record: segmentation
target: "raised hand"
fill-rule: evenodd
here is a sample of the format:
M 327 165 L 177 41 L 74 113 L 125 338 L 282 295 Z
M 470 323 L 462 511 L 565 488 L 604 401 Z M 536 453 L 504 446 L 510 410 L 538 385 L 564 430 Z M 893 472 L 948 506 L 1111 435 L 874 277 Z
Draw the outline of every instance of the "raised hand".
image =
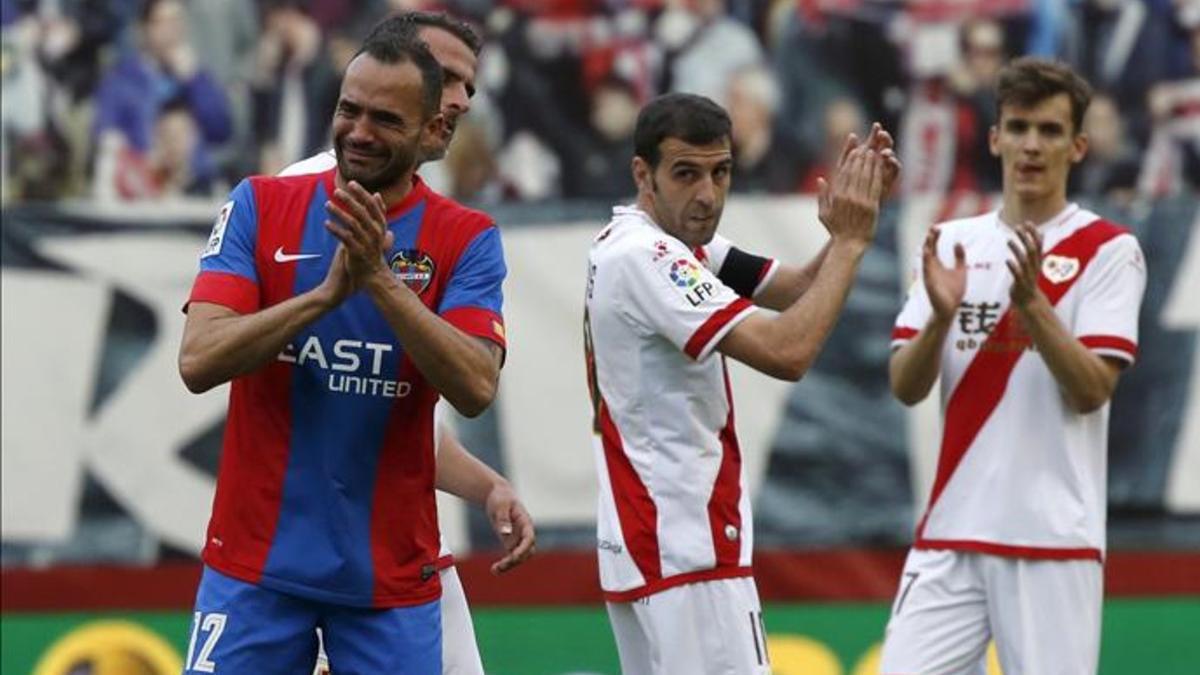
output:
M 934 227 L 927 234 L 922 250 L 922 259 L 923 281 L 935 316 L 942 320 L 948 320 L 955 315 L 965 296 L 967 273 L 965 250 L 962 244 L 955 244 L 954 249 L 955 262 L 953 268 L 947 268 L 941 261 L 937 254 L 937 245 L 941 233 L 940 228 Z
M 901 172 L 902 165 L 894 150 L 894 141 L 890 133 L 885 130 L 880 123 L 876 122 L 872 126 L 866 145 L 884 158 L 883 186 L 882 197 L 886 198 L 891 193 L 896 180 Z
M 1018 241 L 1008 241 L 1008 247 L 1014 256 L 1006 264 L 1013 278 L 1010 294 L 1011 304 L 1021 310 L 1041 294 L 1038 284 L 1041 269 L 1042 247 L 1041 234 L 1033 223 L 1027 221 L 1014 228 Z
M 868 244 L 874 237 L 883 187 L 885 159 L 866 144 L 860 144 L 855 136 L 851 133 L 843 150 L 843 157 L 832 180 L 818 179 L 819 192 L 818 196 L 819 218 L 834 239 L 846 239 Z
M 371 274 L 387 271 L 388 267 L 385 256 L 394 243 L 394 236 L 387 226 L 384 203 L 379 193 L 371 194 L 355 181 L 350 181 L 346 188 L 335 190 L 334 198 L 326 202 L 326 209 L 331 218 L 325 221 L 325 227 L 340 241 L 346 252 L 346 267 L 357 285 Z

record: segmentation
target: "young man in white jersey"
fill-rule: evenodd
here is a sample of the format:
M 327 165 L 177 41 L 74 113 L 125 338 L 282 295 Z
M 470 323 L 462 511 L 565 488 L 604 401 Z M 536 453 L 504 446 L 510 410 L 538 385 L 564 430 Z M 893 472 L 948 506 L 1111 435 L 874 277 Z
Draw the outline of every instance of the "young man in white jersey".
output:
M 483 508 L 507 553 L 491 567 L 494 574 L 501 574 L 520 564 L 535 551 L 535 534 L 532 519 L 507 480 L 468 452 L 443 422 L 439 422 L 437 436 L 437 488 Z M 384 33 L 397 42 L 418 40 L 424 43 L 443 70 L 443 89 L 440 109 L 444 121 L 443 132 L 438 142 L 421 147 L 419 163 L 443 159 L 453 137 L 458 118 L 468 113 L 475 90 L 474 79 L 481 40 L 470 26 L 445 14 L 413 11 L 397 14 L 382 21 L 373 28 L 372 33 Z M 447 675 L 484 675 L 467 602 L 449 550 L 444 543 L 438 563 L 442 586 L 443 672 Z M 337 165 L 334 151 L 330 149 L 285 168 L 280 175 L 291 175 L 323 172 Z M 322 648 L 315 671 L 318 675 L 332 671 Z
M 716 233 L 732 171 L 730 121 L 725 111 L 705 97 L 670 93 L 649 103 L 638 116 L 632 171 L 639 191 L 636 205 L 615 208 L 613 219 L 596 237 L 589 256 L 585 325 L 589 383 L 595 409 L 595 454 L 599 473 L 598 550 L 602 586 L 624 673 L 643 675 L 767 674 L 769 667 L 761 608 L 751 573 L 752 529 L 750 507 L 736 434 L 725 357 L 732 357 L 774 377 L 796 381 L 805 373 L 837 320 L 861 259 L 874 235 L 879 205 L 899 170 L 887 134 L 877 124 L 864 144 L 850 137 L 836 174 L 820 187 L 820 219 L 830 234 L 830 241 L 808 266 L 794 267 L 744 252 Z M 771 316 L 755 311 L 758 304 L 781 312 Z
M 1121 371 L 1135 360 L 1139 309 L 1147 275 L 1138 243 L 1128 231 L 1066 201 L 1067 175 L 1088 149 L 1081 127 L 1091 88 L 1065 65 L 1025 57 L 1009 64 L 997 78 L 998 124 L 990 131 L 990 149 L 1003 166 L 1003 206 L 998 212 L 936 225 L 926 238 L 907 301 L 895 324 L 890 371 L 893 393 L 908 406 L 925 398 L 940 375 L 944 428 L 935 481 L 902 576 L 884 642 L 881 670 L 886 674 L 983 673 L 987 642 L 994 637 L 1005 675 L 1093 674 L 1098 662 L 1105 537 L 1107 431 L 1110 399 Z

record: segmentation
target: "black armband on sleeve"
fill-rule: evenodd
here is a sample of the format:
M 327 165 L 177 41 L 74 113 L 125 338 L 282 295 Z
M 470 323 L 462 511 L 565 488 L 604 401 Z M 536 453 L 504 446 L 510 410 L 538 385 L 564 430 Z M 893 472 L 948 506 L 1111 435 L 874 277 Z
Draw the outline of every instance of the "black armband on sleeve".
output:
M 736 247 L 732 247 L 728 252 L 717 277 L 727 286 L 744 298 L 751 299 L 768 267 L 771 263 L 770 259 L 745 252 Z

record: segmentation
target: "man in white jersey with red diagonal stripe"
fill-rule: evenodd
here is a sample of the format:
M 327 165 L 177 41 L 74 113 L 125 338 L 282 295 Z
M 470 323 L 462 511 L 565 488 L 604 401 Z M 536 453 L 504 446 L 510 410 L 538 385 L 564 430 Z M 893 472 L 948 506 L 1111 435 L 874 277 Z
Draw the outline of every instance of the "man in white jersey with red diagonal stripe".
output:
M 926 238 L 908 298 L 896 322 L 890 370 L 893 393 L 909 406 L 924 399 L 940 375 L 945 424 L 935 480 L 901 579 L 883 647 L 881 670 L 885 675 L 984 672 L 983 658 L 989 639 L 994 638 L 1005 675 L 1088 674 L 1097 672 L 1102 598 L 1109 402 L 1121 371 L 1135 360 L 1139 309 L 1147 275 L 1137 240 L 1126 230 L 1066 201 L 1069 169 L 1084 158 L 1088 141 L 1080 130 L 1091 87 L 1064 65 L 1025 57 L 1008 65 L 998 77 L 998 123 L 990 133 L 990 148 L 1003 164 L 1003 205 L 1000 211 L 934 226 Z
M 770 670 L 760 604 L 751 574 L 752 525 L 725 362 L 727 355 L 775 377 L 797 380 L 814 360 L 842 308 L 859 262 L 874 235 L 879 203 L 899 170 L 888 135 L 876 125 L 864 144 L 850 137 L 835 176 L 821 186 L 820 219 L 830 233 L 830 242 L 807 267 L 793 267 L 744 252 L 715 233 L 731 178 L 730 120 L 724 110 L 705 97 L 671 93 L 649 103 L 638 116 L 632 169 L 638 189 L 637 205 L 615 208 L 612 222 L 596 237 L 589 256 L 585 327 L 589 382 L 595 408 L 595 451 L 599 477 L 598 546 L 601 580 L 624 674 L 637 675 L 767 674 Z M 756 304 L 781 311 L 774 317 L 756 311 Z

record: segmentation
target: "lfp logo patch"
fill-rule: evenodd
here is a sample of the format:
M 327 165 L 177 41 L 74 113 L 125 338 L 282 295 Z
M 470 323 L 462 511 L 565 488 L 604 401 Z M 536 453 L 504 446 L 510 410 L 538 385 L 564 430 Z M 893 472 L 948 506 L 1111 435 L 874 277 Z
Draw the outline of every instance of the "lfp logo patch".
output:
M 394 275 L 414 292 L 419 295 L 429 287 L 435 272 L 435 264 L 429 255 L 418 249 L 401 249 L 392 256 L 390 263 L 390 267 Z
M 690 289 L 696 286 L 701 280 L 701 271 L 694 261 L 684 258 L 680 258 L 670 264 L 669 273 L 670 279 L 675 286 L 681 289 Z

